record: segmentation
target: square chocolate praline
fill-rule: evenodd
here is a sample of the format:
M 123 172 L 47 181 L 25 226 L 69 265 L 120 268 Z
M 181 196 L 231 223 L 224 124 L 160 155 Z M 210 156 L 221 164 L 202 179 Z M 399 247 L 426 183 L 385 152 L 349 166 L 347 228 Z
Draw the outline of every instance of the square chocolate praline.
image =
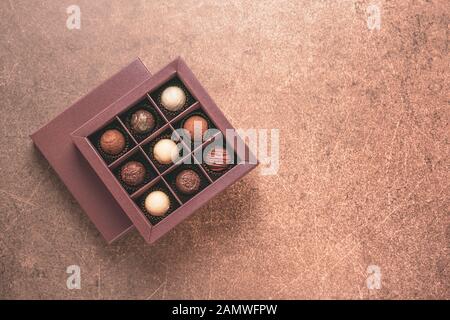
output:
M 223 145 L 231 148 L 234 162 L 218 174 L 202 163 L 202 157 L 197 158 L 197 152 L 202 152 L 215 143 L 219 143 L 225 132 L 233 128 L 183 61 L 179 57 L 152 77 L 141 84 L 71 134 L 75 144 L 147 242 L 153 243 L 170 230 L 193 213 L 212 198 L 256 167 L 257 163 L 242 161 L 250 152 L 247 146 L 243 150 L 232 148 L 237 137 L 231 141 L 224 141 Z M 117 126 L 125 133 L 131 144 L 124 153 L 113 159 L 105 159 L 95 144 L 98 134 L 111 126 Z M 181 139 L 177 133 L 173 134 L 189 116 L 199 114 L 207 120 L 209 125 L 217 130 L 212 136 L 196 144 L 192 144 Z M 141 160 L 151 174 L 142 184 L 132 188 L 125 187 L 119 175 L 121 166 L 131 159 Z M 156 128 L 144 136 L 139 136 L 132 132 L 129 122 L 129 115 L 140 108 L 153 111 L 159 122 Z M 153 154 L 153 146 L 162 139 L 173 136 L 183 152 L 175 163 L 163 164 L 158 163 Z M 146 196 L 153 190 L 159 190 L 169 195 L 171 207 L 163 217 L 154 217 L 148 213 L 143 205 Z M 182 88 L 187 97 L 185 105 L 177 112 L 169 112 L 160 104 L 160 96 L 163 90 L 173 84 Z M 189 195 L 184 194 L 178 190 L 175 182 L 177 174 L 184 169 L 194 170 L 201 178 L 200 188 L 196 193 Z M 184 159 L 192 159 L 191 163 L 183 163 Z

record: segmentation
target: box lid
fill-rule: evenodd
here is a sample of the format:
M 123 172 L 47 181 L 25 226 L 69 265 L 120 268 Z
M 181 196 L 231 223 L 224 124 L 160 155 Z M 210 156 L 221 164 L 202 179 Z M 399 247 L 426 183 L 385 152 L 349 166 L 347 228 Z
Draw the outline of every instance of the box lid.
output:
M 101 112 L 114 102 L 151 77 L 151 74 L 138 57 L 137 59 L 80 99 L 44 126 L 31 135 L 31 139 L 75 198 L 108 243 L 112 242 L 128 231 L 134 228 L 133 224 L 78 150 L 71 140 L 70 133 L 87 121 Z

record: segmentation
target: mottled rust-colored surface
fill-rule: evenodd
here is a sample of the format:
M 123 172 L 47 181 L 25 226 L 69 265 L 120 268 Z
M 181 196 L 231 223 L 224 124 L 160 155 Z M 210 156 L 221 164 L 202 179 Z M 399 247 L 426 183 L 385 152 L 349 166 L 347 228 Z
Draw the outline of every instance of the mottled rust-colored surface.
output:
M 447 1 L 381 1 L 381 30 L 367 29 L 367 1 L 55 1 L 38 2 L 8 0 L 0 2 L 0 94 L 1 98 L 0 209 L 0 298 L 102 298 L 150 298 L 450 298 L 449 155 L 449 125 L 448 26 L 450 12 Z M 114 245 L 108 246 L 45 161 L 34 149 L 28 136 L 70 104 L 139 55 L 153 73 L 181 54 L 236 128 L 280 128 L 280 169 L 277 175 L 264 176 L 256 169 L 150 248 L 136 231 L 129 234 Z M 81 290 L 66 289 L 66 267 L 73 264 L 81 266 Z M 67 7 L 75 2 L 81 7 L 81 30 L 66 29 Z M 366 283 L 368 265 L 381 267 L 381 290 L 368 290 Z

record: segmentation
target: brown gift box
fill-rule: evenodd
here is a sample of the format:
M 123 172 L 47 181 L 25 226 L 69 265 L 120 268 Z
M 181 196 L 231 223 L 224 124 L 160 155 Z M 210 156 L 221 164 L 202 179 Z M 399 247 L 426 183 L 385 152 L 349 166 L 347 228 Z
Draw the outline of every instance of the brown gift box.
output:
M 232 136 L 232 141 L 225 141 L 225 146 L 234 152 L 235 163 L 222 174 L 218 174 L 209 170 L 207 166 L 201 163 L 201 156 L 204 149 L 221 142 L 227 129 L 235 132 L 233 128 L 186 65 L 182 59 L 178 58 L 152 77 L 141 61 L 137 60 L 82 99 L 33 135 L 32 139 L 53 167 L 108 242 L 112 242 L 127 231 L 134 225 L 148 243 L 153 243 L 213 197 L 257 166 L 256 160 L 247 147 L 237 135 Z M 194 145 L 180 141 L 187 154 L 179 161 L 170 165 L 161 165 L 152 157 L 152 147 L 160 138 L 169 138 L 175 129 L 180 128 L 184 119 L 192 114 L 201 114 L 217 132 L 199 145 Z M 98 145 L 99 135 L 107 129 L 113 127 L 122 132 L 126 138 L 126 149 L 116 157 L 110 157 L 102 152 Z M 137 159 L 145 165 L 149 173 L 143 184 L 134 188 L 129 188 L 120 180 L 118 172 L 121 166 L 128 161 Z M 153 113 L 156 119 L 156 128 L 146 136 L 140 136 L 132 131 L 128 123 L 130 112 L 142 107 Z M 143 205 L 143 199 L 152 190 L 161 190 L 169 195 L 171 205 L 168 213 L 162 218 L 155 217 L 147 213 Z M 174 183 L 175 174 L 183 168 L 194 169 L 201 178 L 201 188 L 198 193 L 191 196 L 184 195 L 177 190 Z M 170 112 L 161 106 L 159 99 L 162 90 L 169 85 L 177 85 L 185 91 L 187 98 L 185 106 L 177 112 Z M 192 164 L 186 164 L 181 160 L 190 158 Z M 80 152 L 76 151 L 75 144 Z
M 40 129 L 31 135 L 31 139 L 46 159 L 102 235 L 109 244 L 133 228 L 133 224 L 78 150 L 72 141 L 70 133 L 84 123 L 102 111 L 115 101 L 141 83 L 152 76 L 141 60 L 137 59 L 84 96 Z

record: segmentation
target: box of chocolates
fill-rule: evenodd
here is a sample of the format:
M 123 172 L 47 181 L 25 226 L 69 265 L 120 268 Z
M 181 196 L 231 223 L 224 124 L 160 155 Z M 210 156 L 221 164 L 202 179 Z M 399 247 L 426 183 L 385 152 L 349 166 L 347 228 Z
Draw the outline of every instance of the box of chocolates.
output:
M 123 210 L 147 242 L 152 243 L 189 216 L 209 200 L 257 166 L 257 162 L 254 156 L 181 58 L 178 58 L 153 76 L 139 85 L 71 133 L 73 142 Z

